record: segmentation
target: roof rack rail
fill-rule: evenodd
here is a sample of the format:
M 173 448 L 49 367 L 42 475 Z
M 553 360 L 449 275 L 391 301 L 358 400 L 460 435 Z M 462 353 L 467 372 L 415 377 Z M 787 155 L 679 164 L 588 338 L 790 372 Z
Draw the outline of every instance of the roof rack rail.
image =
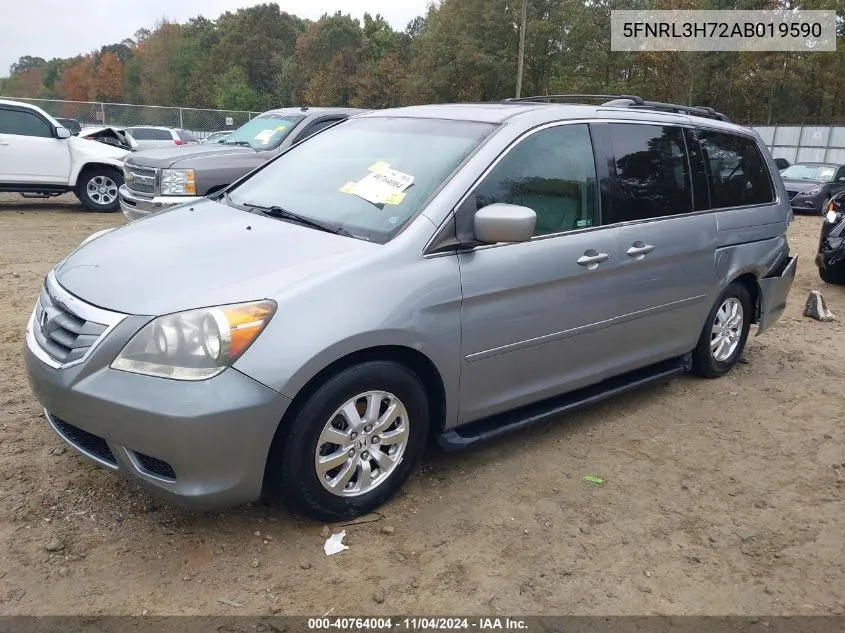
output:
M 708 106 L 688 106 L 658 102 L 647 101 L 642 104 L 631 104 L 627 106 L 632 109 L 642 109 L 683 114 L 729 122 L 731 120 L 725 115 Z
M 611 107 L 625 107 L 633 109 L 638 109 L 685 114 L 729 122 L 729 118 L 725 115 L 708 106 L 688 106 L 652 101 L 647 101 L 636 95 L 607 95 L 585 94 L 561 94 L 557 95 L 536 96 L 504 99 L 505 102 L 540 103 L 546 102 L 551 103 L 578 100 L 608 100 L 600 105 Z
M 640 104 L 645 103 L 641 97 L 630 95 L 613 95 L 591 94 L 556 94 L 552 95 L 532 96 L 527 97 L 509 98 L 503 100 L 506 102 L 522 102 L 526 103 L 537 102 L 547 102 L 551 103 L 558 102 L 576 100 L 614 100 L 623 99 L 632 101 Z

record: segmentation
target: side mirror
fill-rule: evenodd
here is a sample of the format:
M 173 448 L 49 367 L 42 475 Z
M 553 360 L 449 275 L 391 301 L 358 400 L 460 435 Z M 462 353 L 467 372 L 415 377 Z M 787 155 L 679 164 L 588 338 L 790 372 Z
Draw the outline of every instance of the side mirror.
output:
M 837 179 L 838 181 L 839 182 L 845 182 L 845 176 L 841 176 Z
M 59 139 L 65 139 L 70 138 L 71 132 L 67 129 L 63 127 L 56 127 L 56 137 Z
M 533 234 L 537 218 L 535 212 L 527 207 L 501 203 L 495 203 L 478 210 L 474 217 L 474 232 L 476 240 L 486 243 L 513 242 L 522 242 L 530 240 Z

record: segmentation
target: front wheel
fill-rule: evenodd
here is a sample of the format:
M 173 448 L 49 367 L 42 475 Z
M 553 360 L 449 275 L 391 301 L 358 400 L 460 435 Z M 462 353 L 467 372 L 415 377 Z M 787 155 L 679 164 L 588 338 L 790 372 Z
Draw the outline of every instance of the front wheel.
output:
M 827 268 L 819 268 L 819 276 L 825 283 L 836 285 L 845 285 L 845 269 L 835 270 Z
M 821 206 L 821 210 L 820 215 L 823 216 L 826 214 L 829 205 L 831 201 L 831 197 L 827 197 L 823 202 Z
M 96 167 L 85 171 L 80 175 L 77 187 L 77 195 L 84 207 L 88 210 L 98 212 L 113 212 L 119 209 L 118 189 L 124 182 L 122 175 L 117 169 L 105 167 Z
M 330 378 L 311 394 L 307 402 L 297 411 L 287 427 L 279 431 L 285 435 L 271 453 L 266 472 L 270 482 L 290 509 L 317 520 L 330 521 L 352 517 L 369 512 L 380 505 L 399 489 L 415 467 L 424 450 L 429 428 L 427 396 L 419 378 L 405 366 L 390 361 L 370 361 L 351 367 Z
M 726 373 L 735 365 L 742 353 L 749 333 L 752 313 L 752 303 L 748 289 L 741 283 L 733 282 L 723 291 L 715 303 L 707 318 L 697 346 L 693 352 L 692 358 L 693 372 L 701 376 L 709 378 L 719 377 Z

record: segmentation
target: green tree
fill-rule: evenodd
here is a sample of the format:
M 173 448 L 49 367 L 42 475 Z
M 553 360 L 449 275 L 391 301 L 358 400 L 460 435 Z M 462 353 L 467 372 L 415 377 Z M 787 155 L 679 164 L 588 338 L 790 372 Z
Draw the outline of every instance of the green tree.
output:
M 214 96 L 216 108 L 230 110 L 255 110 L 260 101 L 258 93 L 249 85 L 247 73 L 244 69 L 237 67 L 232 67 L 221 76 L 216 84 Z

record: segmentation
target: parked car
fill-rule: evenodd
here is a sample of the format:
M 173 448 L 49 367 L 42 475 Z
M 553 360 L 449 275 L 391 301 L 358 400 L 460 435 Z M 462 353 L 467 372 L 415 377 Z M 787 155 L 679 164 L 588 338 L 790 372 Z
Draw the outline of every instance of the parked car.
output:
M 841 191 L 845 190 L 845 165 L 828 163 L 803 162 L 794 164 L 781 172 L 793 210 L 797 212 L 809 212 L 819 216 L 823 214 L 832 196 Z
M 222 143 L 233 134 L 234 130 L 228 130 L 224 131 L 220 131 L 214 132 L 209 135 L 201 140 L 201 143 L 206 144 Z
M 81 129 L 81 124 L 77 120 L 70 118 L 56 118 L 57 121 L 64 127 L 70 131 L 72 136 L 78 136 Z
M 222 143 L 211 146 L 202 143 L 198 147 L 162 149 L 135 153 L 125 164 L 126 185 L 120 190 L 120 202 L 124 215 L 130 221 L 178 204 L 194 202 L 209 194 L 219 191 L 303 139 L 347 118 L 365 111 L 346 108 L 288 108 L 269 111 L 247 122 Z
M 133 126 L 125 129 L 138 143 L 138 149 L 142 150 L 154 148 L 167 147 L 195 144 L 199 142 L 193 134 L 185 130 L 153 126 Z
M 782 171 L 790 166 L 790 164 L 788 160 L 784 158 L 775 158 L 774 161 L 776 166 L 779 171 Z
M 21 193 L 29 197 L 50 197 L 69 192 L 75 193 L 86 209 L 97 211 L 114 211 L 119 208 L 118 189 L 123 183 L 122 160 L 128 150 L 73 136 L 70 131 L 43 110 L 33 105 L 14 101 L 0 100 L 0 191 Z
M 822 225 L 818 251 L 815 262 L 818 268 L 821 279 L 829 284 L 845 285 L 845 191 L 834 196 L 828 203 Z
M 417 106 L 362 114 L 297 144 L 214 196 L 99 234 L 66 257 L 48 275 L 27 328 L 25 356 L 29 380 L 51 426 L 74 450 L 183 504 L 206 509 L 255 500 L 263 490 L 275 490 L 294 510 L 324 521 L 368 512 L 386 500 L 409 476 L 431 437 L 448 450 L 458 449 L 685 370 L 711 379 L 729 372 L 741 356 L 753 322 L 762 334 L 781 316 L 797 268 L 785 235 L 791 210 L 773 161 L 758 135 L 707 109 L 672 106 L 628 98 L 607 106 L 510 103 Z M 735 163 L 731 178 L 707 176 L 708 151 L 720 152 Z M 253 126 L 252 138 L 266 138 Z

